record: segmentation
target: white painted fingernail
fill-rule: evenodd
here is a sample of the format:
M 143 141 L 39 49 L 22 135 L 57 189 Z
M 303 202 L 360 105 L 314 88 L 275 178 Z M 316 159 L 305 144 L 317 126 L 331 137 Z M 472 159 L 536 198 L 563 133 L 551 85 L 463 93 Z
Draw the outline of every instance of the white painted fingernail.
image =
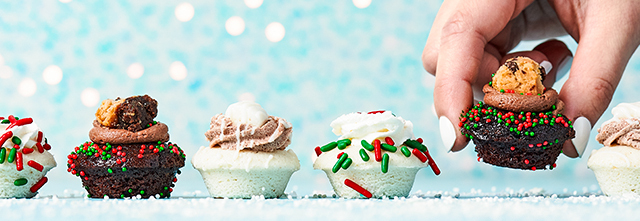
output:
M 558 65 L 558 69 L 556 73 L 556 78 L 555 80 L 557 81 L 564 77 L 569 71 L 573 60 L 573 56 L 568 56 Z
M 456 132 L 455 128 L 449 119 L 445 116 L 440 116 L 439 121 L 440 133 L 443 144 L 447 151 L 450 151 L 454 144 L 456 139 Z
M 573 127 L 575 131 L 575 136 L 576 137 L 571 140 L 576 150 L 579 155 L 579 157 L 582 157 L 589 139 L 590 134 L 592 127 L 590 122 L 587 118 L 583 117 L 579 117 L 574 121 L 573 126 Z
M 552 64 L 548 61 L 544 60 L 546 61 L 542 61 L 540 64 L 544 69 L 546 73 L 549 73 L 552 69 L 553 68 Z

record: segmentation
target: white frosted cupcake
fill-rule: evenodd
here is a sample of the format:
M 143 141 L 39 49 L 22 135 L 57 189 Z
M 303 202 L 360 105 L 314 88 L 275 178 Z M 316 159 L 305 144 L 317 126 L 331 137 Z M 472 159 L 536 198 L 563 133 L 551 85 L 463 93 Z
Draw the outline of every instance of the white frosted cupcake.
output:
M 412 123 L 394 115 L 389 111 L 376 111 L 367 113 L 353 113 L 342 116 L 332 122 L 333 133 L 340 136 L 339 140 L 316 148 L 317 157 L 314 162 L 314 169 L 324 170 L 338 196 L 348 198 L 355 198 L 364 197 L 368 198 L 391 197 L 397 196 L 404 197 L 408 196 L 413 184 L 415 176 L 419 169 L 430 166 L 436 174 L 440 172 L 420 139 L 414 140 Z
M 614 107 L 612 111 L 614 118 L 604 123 L 598 130 L 597 141 L 605 146 L 598 150 L 594 150 L 591 154 L 588 161 L 588 167 L 593 171 L 604 194 L 611 196 L 618 196 L 628 194 L 640 194 L 640 102 L 634 103 L 622 103 Z
M 39 127 L 35 124 L 31 118 L 18 119 L 13 116 L 6 118 L 0 117 L 0 157 L 0 198 L 29 198 L 35 196 L 37 192 L 48 180 L 45 176 L 48 171 L 57 165 L 54 158 L 49 151 L 51 148 Z
M 212 118 L 210 130 L 204 133 L 211 145 L 201 147 L 192 159 L 192 164 L 201 174 L 211 196 L 219 198 L 248 198 L 261 195 L 267 198 L 274 198 L 282 195 L 292 174 L 300 168 L 299 160 L 293 150 L 284 150 L 290 143 L 292 132 L 291 124 L 279 117 L 269 116 L 259 104 L 247 100 L 230 105 L 224 114 L 218 114 Z

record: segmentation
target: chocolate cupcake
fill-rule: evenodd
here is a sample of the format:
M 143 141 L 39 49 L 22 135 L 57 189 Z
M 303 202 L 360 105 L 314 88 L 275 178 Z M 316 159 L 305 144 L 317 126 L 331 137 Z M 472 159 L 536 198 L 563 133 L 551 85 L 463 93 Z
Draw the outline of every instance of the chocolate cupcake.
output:
M 72 153 L 68 155 L 68 172 L 81 178 L 89 197 L 98 198 L 108 197 L 113 198 L 139 197 L 144 198 L 154 197 L 159 198 L 166 198 L 170 196 L 176 181 L 176 174 L 180 173 L 179 169 L 184 166 L 185 154 L 178 145 L 169 142 L 168 125 L 152 120 L 157 116 L 157 101 L 147 95 L 114 100 L 106 99 L 96 113 L 96 119 L 89 134 L 91 142 L 86 142 L 76 147 Z
M 571 120 L 562 115 L 564 104 L 559 98 L 555 90 L 543 86 L 542 81 L 546 75 L 544 68 L 531 59 L 524 57 L 516 57 L 506 61 L 492 77 L 492 81 L 482 88 L 485 93 L 484 102 L 480 102 L 467 111 L 462 113 L 460 117 L 460 124 L 461 132 L 475 143 L 479 161 L 498 166 L 527 170 L 552 169 L 556 166 L 555 162 L 562 150 L 564 142 L 575 137 Z

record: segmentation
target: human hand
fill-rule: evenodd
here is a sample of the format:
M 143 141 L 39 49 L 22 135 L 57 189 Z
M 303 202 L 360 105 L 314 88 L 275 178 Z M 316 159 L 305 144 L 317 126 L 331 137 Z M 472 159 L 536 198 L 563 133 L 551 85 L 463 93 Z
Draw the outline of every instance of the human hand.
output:
M 491 75 L 506 59 L 517 56 L 527 56 L 548 67 L 557 67 L 550 69 L 544 83 L 546 87 L 551 87 L 556 79 L 563 77 L 555 75 L 566 73 L 567 66 L 572 65 L 572 70 L 560 93 L 560 99 L 566 103 L 564 115 L 573 120 L 577 138 L 564 143 L 563 153 L 570 157 L 582 156 L 587 143 L 591 127 L 607 108 L 627 63 L 640 42 L 640 1 L 626 1 L 614 2 L 585 0 L 549 1 L 519 0 L 515 1 L 489 0 L 468 1 L 464 0 L 450 0 L 443 3 L 434 22 L 422 56 L 423 64 L 426 70 L 436 76 L 434 91 L 435 108 L 439 118 L 441 134 L 445 147 L 453 151 L 458 151 L 464 148 L 469 140 L 461 134 L 458 126 L 460 112 L 472 106 L 474 90 L 476 95 L 482 95 L 481 89 L 483 85 L 490 81 Z M 522 40 L 545 39 L 565 34 L 569 34 L 579 43 L 574 59 L 564 43 L 554 40 L 540 44 L 531 51 L 506 54 Z

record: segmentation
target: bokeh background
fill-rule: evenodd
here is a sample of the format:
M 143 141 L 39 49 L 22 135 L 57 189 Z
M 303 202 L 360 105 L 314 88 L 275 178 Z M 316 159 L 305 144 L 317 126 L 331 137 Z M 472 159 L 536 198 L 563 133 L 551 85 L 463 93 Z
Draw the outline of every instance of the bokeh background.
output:
M 500 168 L 477 162 L 473 147 L 458 153 L 447 153 L 440 140 L 432 96 L 434 78 L 422 68 L 420 57 L 430 29 L 441 2 L 410 0 L 393 1 L 365 0 L 319 1 L 244 0 L 134 1 L 26 0 L 28 1 L 0 1 L 0 115 L 32 116 L 49 139 L 59 166 L 49 173 L 49 183 L 42 188 L 41 195 L 83 193 L 80 180 L 66 172 L 66 155 L 77 145 L 87 140 L 95 112 L 102 99 L 148 94 L 159 101 L 159 120 L 169 125 L 171 140 L 185 148 L 188 162 L 175 188 L 175 195 L 206 195 L 207 191 L 199 174 L 190 164 L 191 157 L 201 145 L 207 145 L 204 134 L 213 115 L 224 112 L 229 104 L 245 99 L 256 100 L 272 115 L 283 117 L 294 125 L 294 138 L 290 147 L 300 156 L 301 168 L 291 179 L 287 191 L 303 195 L 332 192 L 331 187 L 324 173 L 312 169 L 313 148 L 336 139 L 329 126 L 332 120 L 348 112 L 385 109 L 414 122 L 416 137 L 423 137 L 443 173 L 436 177 L 429 168 L 420 171 L 413 188 L 414 192 L 439 191 L 496 191 L 541 188 L 548 192 L 599 191 L 595 176 L 585 165 L 591 151 L 601 147 L 594 139 L 595 129 L 584 155 L 581 159 L 570 159 L 562 155 L 557 162 L 558 168 L 551 171 L 523 171 Z M 633 56 L 611 104 L 638 101 L 640 59 Z M 538 42 L 525 42 L 514 50 L 531 50 Z M 577 44 L 568 36 L 564 40 L 574 52 Z M 555 87 L 559 90 L 565 77 Z M 603 119 L 611 118 L 608 110 Z

